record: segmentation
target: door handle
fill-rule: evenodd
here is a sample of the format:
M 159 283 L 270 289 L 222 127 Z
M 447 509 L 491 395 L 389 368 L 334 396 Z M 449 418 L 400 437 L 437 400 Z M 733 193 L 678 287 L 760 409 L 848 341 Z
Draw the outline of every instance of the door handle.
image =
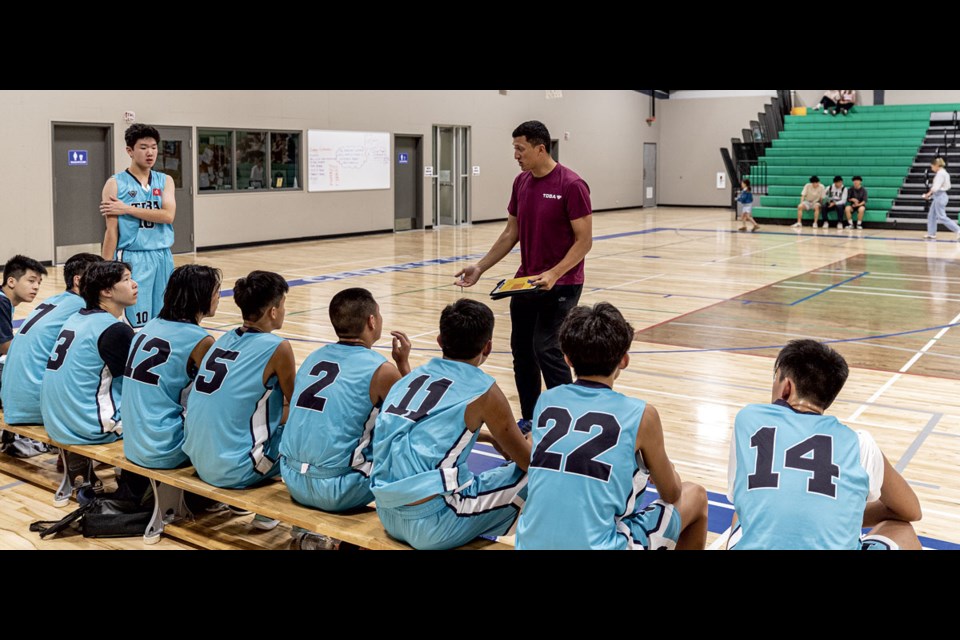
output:
M 647 175 L 646 169 L 643 169 L 643 179 L 646 179 L 646 173 Z

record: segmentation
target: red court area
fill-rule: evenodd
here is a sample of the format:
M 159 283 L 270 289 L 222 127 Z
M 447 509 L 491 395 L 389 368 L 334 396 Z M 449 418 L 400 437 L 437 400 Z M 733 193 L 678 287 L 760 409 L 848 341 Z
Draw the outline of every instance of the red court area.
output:
M 960 327 L 946 327 L 960 321 L 960 265 L 954 260 L 885 255 L 860 254 L 678 317 L 640 332 L 641 341 L 693 349 L 739 351 L 772 357 L 788 340 L 807 337 L 832 342 L 852 366 L 896 372 L 907 366 L 910 373 L 960 379 Z

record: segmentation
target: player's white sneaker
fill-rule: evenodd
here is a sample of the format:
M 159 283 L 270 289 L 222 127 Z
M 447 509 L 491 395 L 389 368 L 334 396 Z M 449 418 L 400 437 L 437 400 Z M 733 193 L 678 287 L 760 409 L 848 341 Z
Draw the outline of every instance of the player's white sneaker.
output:
M 792 223 L 791 228 L 800 228 L 802 227 L 801 222 L 797 222 L 793 224 Z
M 257 514 L 251 523 L 254 528 L 261 530 L 268 531 L 276 528 L 279 524 L 279 520 L 269 518 L 263 515 Z

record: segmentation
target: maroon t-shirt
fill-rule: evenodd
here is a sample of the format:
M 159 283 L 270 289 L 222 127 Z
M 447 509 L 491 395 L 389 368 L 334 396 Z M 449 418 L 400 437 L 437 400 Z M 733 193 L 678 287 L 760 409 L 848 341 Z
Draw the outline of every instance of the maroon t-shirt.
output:
M 589 188 L 585 181 L 570 169 L 558 163 L 550 173 L 538 179 L 530 171 L 521 173 L 515 180 L 510 201 L 507 209 L 509 214 L 517 217 L 521 255 L 521 263 L 515 277 L 538 275 L 557 266 L 576 241 L 570 221 L 592 214 Z M 584 260 L 578 264 L 559 279 L 557 285 L 584 284 Z

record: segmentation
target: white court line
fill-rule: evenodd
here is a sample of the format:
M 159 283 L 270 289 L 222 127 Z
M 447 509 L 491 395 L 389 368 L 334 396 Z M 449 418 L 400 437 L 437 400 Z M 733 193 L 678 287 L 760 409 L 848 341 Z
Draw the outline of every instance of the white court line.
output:
M 664 273 L 659 273 L 653 275 L 619 284 L 614 286 L 598 288 L 590 291 L 583 292 L 582 295 L 586 295 L 592 293 L 599 293 L 605 291 L 615 290 L 618 288 L 664 276 Z
M 935 295 L 909 295 L 890 293 L 877 293 L 859 288 L 844 288 L 842 293 L 857 295 L 868 295 L 884 297 L 888 297 L 912 299 L 926 300 L 942 302 L 955 302 L 960 301 L 960 297 L 951 297 L 948 293 L 946 297 Z M 792 289 L 806 291 L 818 291 L 822 289 L 821 287 L 808 287 L 788 285 L 771 285 L 771 288 Z M 825 291 L 823 293 L 838 291 L 839 287 Z M 879 288 L 869 288 L 872 289 L 881 289 Z
M 945 512 L 938 510 L 928 508 L 924 506 L 923 510 L 924 514 L 932 514 L 937 515 L 951 519 L 960 520 L 960 515 L 953 513 Z
M 852 414 L 847 419 L 847 421 L 855 421 L 868 409 L 868 405 L 874 403 L 877 399 L 906 373 L 930 348 L 936 344 L 939 339 L 943 337 L 950 327 L 944 327 L 921 349 L 895 374 L 888 380 L 862 405 Z M 947 324 L 953 325 L 960 322 L 960 314 L 959 314 Z
M 724 532 L 720 534 L 716 540 L 707 547 L 707 550 L 719 550 L 726 545 L 731 533 L 731 529 L 729 526 Z
M 700 266 L 707 266 L 714 264 L 725 262 L 731 260 L 769 251 L 783 247 L 795 245 L 812 240 L 817 236 L 813 236 L 802 240 L 797 240 L 765 248 L 750 252 L 702 263 Z

